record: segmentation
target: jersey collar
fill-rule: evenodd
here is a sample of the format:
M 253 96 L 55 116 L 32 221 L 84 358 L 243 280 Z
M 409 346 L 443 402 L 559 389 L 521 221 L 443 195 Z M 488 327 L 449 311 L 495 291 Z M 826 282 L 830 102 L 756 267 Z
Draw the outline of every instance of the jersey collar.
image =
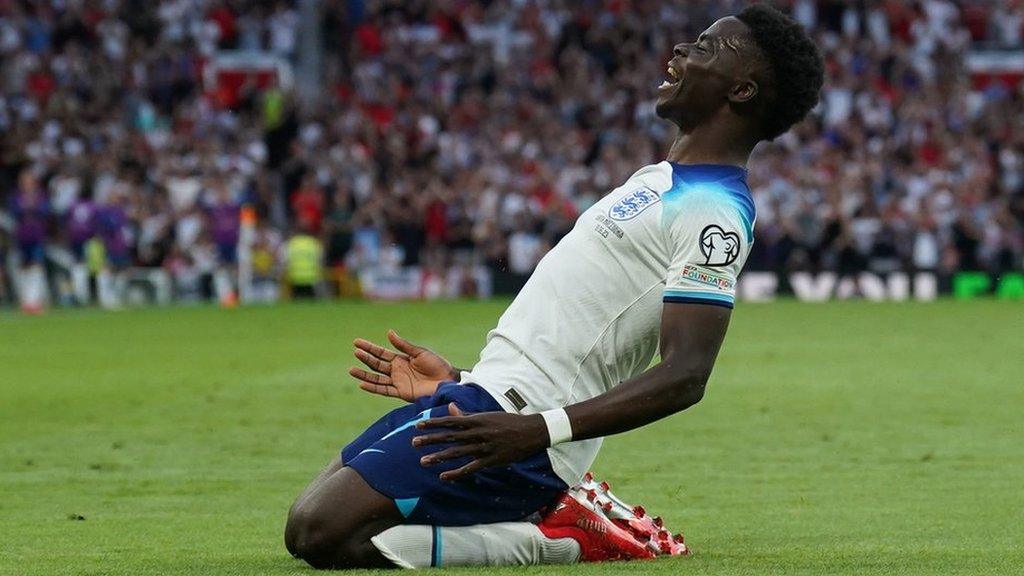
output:
M 674 174 L 688 181 L 714 181 L 730 179 L 739 179 L 746 180 L 747 174 L 747 169 L 735 165 L 717 164 L 683 164 L 667 161 L 670 165 Z

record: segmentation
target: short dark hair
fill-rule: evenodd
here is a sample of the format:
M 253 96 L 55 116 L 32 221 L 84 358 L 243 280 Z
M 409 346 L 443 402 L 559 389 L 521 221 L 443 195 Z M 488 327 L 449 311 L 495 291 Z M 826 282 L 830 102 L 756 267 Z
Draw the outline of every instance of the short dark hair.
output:
M 770 5 L 764 4 L 752 4 L 735 16 L 748 27 L 755 42 L 767 60 L 771 75 L 770 86 L 765 87 L 768 98 L 762 110 L 762 125 L 766 133 L 764 138 L 771 140 L 784 133 L 793 125 L 803 119 L 817 103 L 823 82 L 824 68 L 822 57 L 816 45 L 799 23 Z

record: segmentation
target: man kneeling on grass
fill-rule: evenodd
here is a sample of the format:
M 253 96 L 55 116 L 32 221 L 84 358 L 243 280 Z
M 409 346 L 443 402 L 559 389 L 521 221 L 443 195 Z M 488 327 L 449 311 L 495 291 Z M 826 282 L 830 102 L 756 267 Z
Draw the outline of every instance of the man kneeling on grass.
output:
M 411 403 L 386 415 L 357 438 L 298 498 L 290 510 L 285 535 L 288 551 L 317 568 L 413 567 L 528 564 L 651 558 L 658 553 L 686 553 L 681 540 L 670 539 L 642 509 L 625 506 L 586 474 L 605 436 L 634 430 L 700 402 L 730 319 L 737 278 L 752 244 L 755 212 L 744 170 L 755 144 L 782 135 L 817 103 L 824 68 L 817 48 L 798 24 L 769 6 L 755 5 L 714 23 L 693 42 L 676 45 L 657 95 L 656 113 L 680 128 L 666 160 L 643 168 L 581 215 L 573 230 L 549 252 L 489 336 L 478 363 L 469 372 L 455 369 L 441 357 L 389 332 L 394 351 L 357 339 L 355 356 L 368 367 L 349 371 L 366 391 L 400 398 Z M 657 351 L 661 362 L 647 369 Z

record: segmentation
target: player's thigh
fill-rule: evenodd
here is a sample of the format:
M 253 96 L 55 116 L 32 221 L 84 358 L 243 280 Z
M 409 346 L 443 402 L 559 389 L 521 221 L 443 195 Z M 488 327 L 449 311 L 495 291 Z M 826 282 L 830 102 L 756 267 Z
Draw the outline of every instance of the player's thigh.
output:
M 372 424 L 361 434 L 344 448 L 339 456 L 335 459 L 313 479 L 297 497 L 289 511 L 289 519 L 294 515 L 296 511 L 312 492 L 344 466 L 346 461 L 350 460 L 364 450 L 371 447 L 375 443 L 416 416 L 422 408 L 418 404 L 414 403 L 400 407 L 389 412 Z M 289 540 L 289 550 L 291 550 L 291 545 Z
M 381 515 L 379 508 L 384 508 L 388 513 L 396 509 L 393 500 L 384 499 L 357 474 L 344 472 L 346 463 L 367 448 L 417 416 L 427 399 L 392 410 L 372 424 L 359 436 L 343 449 L 341 455 L 329 464 L 298 496 L 289 511 L 285 531 L 285 546 L 293 556 L 307 558 L 313 552 L 319 552 L 321 547 L 330 546 L 338 547 L 358 543 L 358 535 L 348 529 L 346 523 L 364 524 L 364 514 L 359 510 L 369 508 L 368 514 Z M 374 505 L 360 508 L 344 507 L 340 510 L 336 502 L 343 498 L 347 503 L 350 497 L 362 503 L 369 502 Z M 341 538 L 342 534 L 353 535 L 348 540 Z M 365 538 L 365 544 L 369 539 L 374 533 Z M 348 492 L 352 496 L 344 496 Z
M 293 557 L 298 557 L 297 542 L 300 524 L 298 520 L 297 515 L 310 495 L 328 478 L 343 467 L 342 457 L 338 456 L 314 477 L 309 483 L 298 495 L 288 511 L 284 536 L 286 549 Z
M 312 492 L 328 478 L 344 466 L 342 457 L 340 455 L 327 465 L 306 487 L 299 495 L 294 502 L 289 512 L 289 517 L 295 510 L 308 496 Z
M 419 417 L 423 410 L 431 406 L 431 398 L 427 397 L 419 399 L 415 402 L 403 405 L 390 411 L 369 426 L 357 437 L 342 449 L 341 458 L 346 464 L 352 461 L 356 456 L 393 432 Z
M 319 482 L 294 509 L 289 518 L 286 535 L 291 553 L 318 568 L 386 567 L 390 565 L 370 543 L 370 538 L 402 522 L 403 518 L 392 500 L 378 493 L 363 480 L 361 476 L 349 467 L 341 467 Z
M 416 428 L 418 421 L 448 415 L 447 400 L 459 402 L 457 397 L 438 398 L 438 405 L 423 411 L 366 448 L 346 459 L 346 465 L 357 472 L 374 490 L 390 499 L 403 516 L 405 523 L 456 526 L 521 520 L 537 511 L 566 489 L 565 483 L 553 473 L 546 453 L 541 453 L 511 465 L 483 470 L 460 482 L 444 482 L 439 477 L 442 472 L 455 469 L 468 463 L 472 458 L 464 457 L 427 467 L 421 464 L 422 457 L 450 446 L 445 444 L 416 447 L 411 443 L 414 437 L 428 432 Z M 460 408 L 469 412 L 477 407 L 476 403 L 467 400 Z M 459 394 L 476 393 L 471 390 L 458 390 Z

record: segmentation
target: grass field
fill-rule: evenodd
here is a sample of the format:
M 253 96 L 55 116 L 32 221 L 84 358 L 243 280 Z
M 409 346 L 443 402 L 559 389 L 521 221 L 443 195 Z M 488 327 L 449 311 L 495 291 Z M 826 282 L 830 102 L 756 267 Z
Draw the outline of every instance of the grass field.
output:
M 670 527 L 684 529 L 694 557 L 628 565 L 630 574 L 1024 574 L 1024 304 L 943 302 L 932 304 L 740 305 L 704 402 L 682 415 L 608 441 L 594 469 L 624 497 L 665 516 Z M 353 336 L 382 337 L 388 326 L 449 356 L 456 364 L 471 364 L 504 303 L 298 305 L 234 310 L 207 308 L 60 312 L 33 319 L 0 312 L 0 575 L 68 574 L 143 575 L 313 574 L 285 553 L 281 535 L 286 509 L 297 492 L 344 443 L 394 403 L 365 395 L 344 376 Z M 620 564 L 571 567 L 576 575 L 620 574 L 628 567 Z M 569 568 L 541 567 L 528 574 L 569 573 Z M 487 574 L 522 574 L 522 568 L 488 569 Z

